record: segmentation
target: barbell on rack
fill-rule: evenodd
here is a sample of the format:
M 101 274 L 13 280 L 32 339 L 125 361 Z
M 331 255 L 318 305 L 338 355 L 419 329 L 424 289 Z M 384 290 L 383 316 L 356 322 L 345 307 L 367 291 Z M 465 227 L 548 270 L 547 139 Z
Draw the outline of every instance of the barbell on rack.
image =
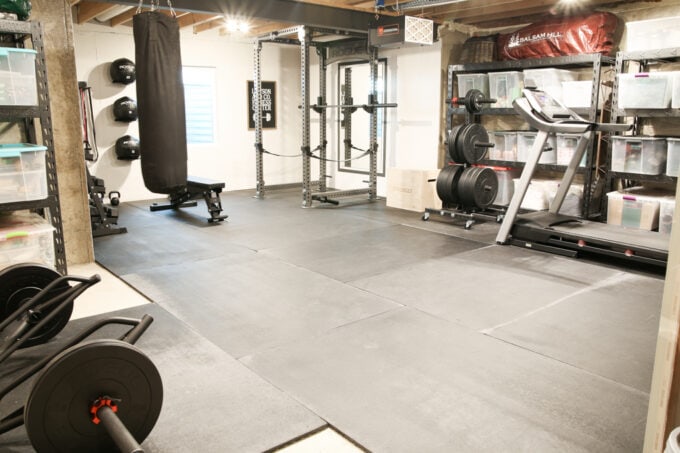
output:
M 325 109 L 337 108 L 340 109 L 349 109 L 353 112 L 360 108 L 369 113 L 373 113 L 373 110 L 377 108 L 394 108 L 398 107 L 398 103 L 381 103 L 375 102 L 375 96 L 369 94 L 368 103 L 364 104 L 324 104 L 321 97 L 317 98 L 317 104 L 313 104 L 308 107 L 310 108 L 318 113 Z M 300 104 L 297 108 L 303 108 Z
M 449 100 L 445 101 L 451 104 L 451 108 L 455 105 L 464 106 L 469 113 L 480 113 L 484 104 L 492 104 L 498 101 L 495 99 L 486 97 L 480 90 L 474 89 L 470 89 L 464 97 L 453 97 Z

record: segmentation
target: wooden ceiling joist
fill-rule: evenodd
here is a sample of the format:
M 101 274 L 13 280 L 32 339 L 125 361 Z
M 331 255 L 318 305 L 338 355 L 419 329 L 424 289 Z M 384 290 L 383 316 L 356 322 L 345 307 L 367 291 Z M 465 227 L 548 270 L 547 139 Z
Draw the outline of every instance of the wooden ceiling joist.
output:
M 178 18 L 178 23 L 181 28 L 189 26 L 196 26 L 222 18 L 222 16 L 213 14 L 205 14 L 191 13 Z
M 196 34 L 201 32 L 218 28 L 224 25 L 224 19 L 222 16 L 218 16 L 215 19 L 198 24 L 193 27 L 193 32 Z
M 77 6 L 77 20 L 78 24 L 82 24 L 87 22 L 93 19 L 97 16 L 117 7 L 118 6 L 113 4 L 107 3 L 102 3 L 82 1 Z
M 111 19 L 111 26 L 113 27 L 127 23 L 131 21 L 133 17 L 137 12 L 137 8 L 133 8 Z
M 292 25 L 322 26 L 317 23 L 328 22 L 347 24 L 347 29 L 364 30 L 365 25 L 374 18 L 375 0 L 172 0 L 177 9 L 180 27 L 193 27 L 194 34 L 224 26 L 222 18 L 226 11 L 239 11 L 241 16 L 247 16 L 255 22 L 249 34 L 256 35 L 268 33 L 284 22 L 284 27 Z M 405 14 L 431 19 L 436 22 L 451 21 L 483 28 L 496 28 L 529 23 L 553 13 L 569 13 L 560 8 L 558 0 L 470 0 L 436 6 L 428 6 L 406 11 Z M 70 4 L 78 8 L 78 23 L 86 22 L 118 5 L 131 5 L 136 2 L 129 0 L 70 0 Z M 136 7 L 111 19 L 111 26 L 129 23 L 136 9 Z M 608 5 L 641 1 L 637 0 L 589 0 L 588 8 Z M 385 7 L 380 14 L 393 15 L 395 5 L 402 5 L 410 0 L 385 0 Z M 161 8 L 162 12 L 167 13 L 167 8 Z M 258 18 L 269 22 L 257 22 Z

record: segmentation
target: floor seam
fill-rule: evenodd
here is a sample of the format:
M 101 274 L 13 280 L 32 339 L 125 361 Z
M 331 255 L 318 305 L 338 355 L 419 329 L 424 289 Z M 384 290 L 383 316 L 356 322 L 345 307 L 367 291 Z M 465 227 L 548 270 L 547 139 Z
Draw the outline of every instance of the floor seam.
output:
M 547 304 L 524 313 L 510 320 L 494 326 L 480 330 L 481 333 L 488 334 L 496 330 L 507 326 L 532 316 L 538 313 L 553 307 L 579 295 L 609 286 L 615 282 L 620 281 L 624 278 L 630 278 L 629 274 L 622 272 L 617 272 L 617 273 L 599 282 L 592 284 L 563 296 Z
M 526 351 L 567 366 L 574 369 L 581 371 L 592 376 L 594 376 L 611 383 L 629 390 L 630 391 L 646 398 L 649 398 L 649 393 L 607 377 L 590 370 L 548 355 L 544 353 L 534 350 L 522 345 L 514 343 L 511 341 L 479 331 L 478 332 L 487 337 Z

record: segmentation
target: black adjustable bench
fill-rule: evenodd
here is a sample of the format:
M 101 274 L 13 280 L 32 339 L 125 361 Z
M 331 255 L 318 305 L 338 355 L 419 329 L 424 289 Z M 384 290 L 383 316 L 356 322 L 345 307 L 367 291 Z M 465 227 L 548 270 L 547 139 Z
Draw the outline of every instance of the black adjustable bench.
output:
M 207 219 L 210 223 L 224 220 L 229 216 L 225 215 L 221 215 L 222 209 L 220 194 L 223 188 L 225 188 L 225 183 L 205 178 L 189 176 L 185 187 L 179 191 L 169 195 L 169 201 L 163 204 L 155 203 L 150 207 L 150 211 L 156 211 L 173 209 L 177 209 L 185 207 L 193 207 L 197 206 L 196 200 L 202 198 L 204 199 L 211 217 Z

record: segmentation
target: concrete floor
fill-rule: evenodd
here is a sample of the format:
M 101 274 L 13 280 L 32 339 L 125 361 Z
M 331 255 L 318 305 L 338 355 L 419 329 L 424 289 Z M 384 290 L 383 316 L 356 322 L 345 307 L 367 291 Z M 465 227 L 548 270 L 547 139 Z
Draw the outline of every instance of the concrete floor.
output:
M 663 276 L 493 244 L 497 224 L 476 224 L 471 230 L 437 221 L 422 222 L 420 214 L 386 208 L 383 202 L 301 210 L 299 191 L 272 192 L 263 200 L 255 200 L 249 191 L 224 193 L 222 199 L 228 222 L 207 225 L 204 205 L 178 212 L 148 212 L 148 203 L 123 204 L 119 221 L 130 233 L 95 240 L 97 261 L 156 304 L 123 309 L 129 315 L 151 312 L 157 320 L 139 344 L 160 368 L 166 390 L 163 413 L 147 444 L 149 451 L 268 451 L 330 426 L 364 449 L 377 452 L 460 452 L 481 451 L 546 452 L 639 452 L 642 445 L 663 286 Z M 218 396 L 222 406 L 206 411 Z

